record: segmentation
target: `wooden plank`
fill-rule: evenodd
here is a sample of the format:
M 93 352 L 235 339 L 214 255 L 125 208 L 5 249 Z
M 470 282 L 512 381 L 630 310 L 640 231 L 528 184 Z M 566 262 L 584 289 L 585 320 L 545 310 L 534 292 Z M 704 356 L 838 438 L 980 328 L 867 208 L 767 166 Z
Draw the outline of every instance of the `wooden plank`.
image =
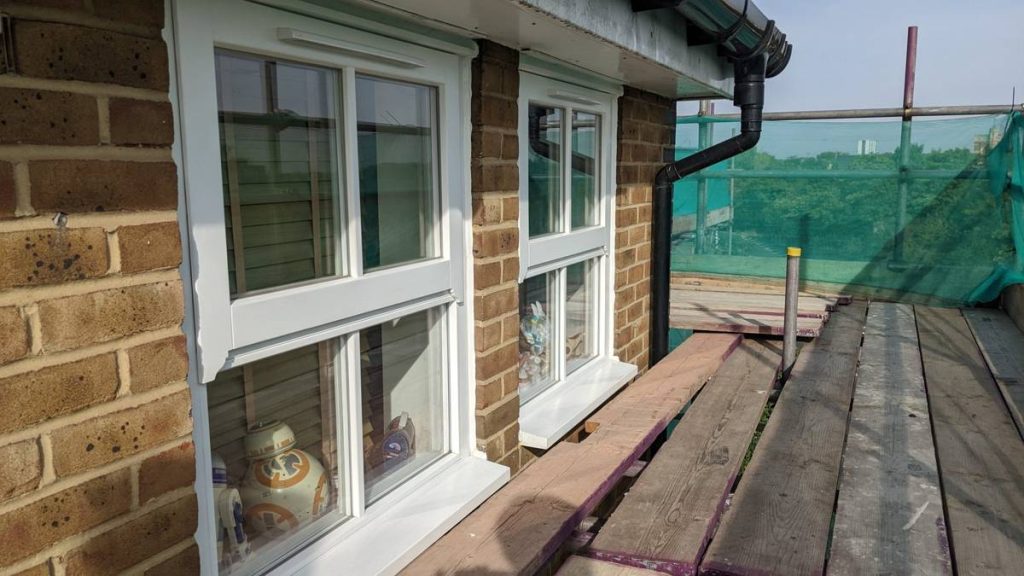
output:
M 926 576 L 952 574 L 944 515 L 914 313 L 910 305 L 871 303 L 868 312 L 845 451 L 828 568 L 829 576 L 853 576 L 863 574 L 893 574 Z
M 758 277 L 730 275 L 697 274 L 691 273 L 673 273 L 670 280 L 672 287 L 683 287 L 696 290 L 729 291 L 748 293 L 784 294 L 785 284 L 784 278 Z M 853 301 L 851 295 L 836 292 L 834 288 L 824 288 L 817 286 L 824 283 L 803 282 L 801 288 L 800 296 L 813 296 L 833 298 L 840 304 L 848 304 Z
M 681 305 L 695 305 L 710 309 L 735 308 L 762 308 L 782 311 L 785 307 L 785 294 L 748 293 L 729 291 L 722 292 L 703 290 L 694 290 L 678 287 L 671 289 L 670 299 L 672 304 Z M 801 295 L 799 302 L 799 310 L 806 315 L 815 312 L 822 313 L 834 310 L 837 306 L 837 300 L 833 298 L 807 295 Z
M 435 576 L 445 574 L 533 574 L 542 567 L 654 440 L 716 370 L 737 344 L 739 337 L 732 335 L 697 335 L 689 339 L 595 414 L 593 420 L 599 424 L 594 433 L 578 444 L 561 442 L 533 463 L 408 566 L 402 573 Z
M 759 335 L 783 335 L 784 316 L 750 313 L 742 313 L 669 309 L 669 325 L 673 328 L 700 331 L 736 333 Z M 797 335 L 801 337 L 818 337 L 824 328 L 824 320 L 820 318 L 797 318 Z
M 677 574 L 694 574 L 722 510 L 778 372 L 782 357 L 777 351 L 753 341 L 745 341 L 715 375 L 685 414 L 680 423 L 598 534 L 588 553 L 595 558 Z
M 830 525 L 865 314 L 865 304 L 856 302 L 838 310 L 821 337 L 804 346 L 799 355 L 737 490 L 701 565 L 702 573 L 725 575 L 795 575 L 823 573 Z
M 1020 433 L 1024 434 L 1024 336 L 1010 317 L 1001 311 L 988 309 L 974 309 L 962 311 L 969 325 Z
M 579 556 L 570 556 L 555 576 L 663 576 L 663 573 L 654 571 L 607 562 Z
M 964 318 L 956 309 L 934 309 L 918 307 L 916 311 L 927 390 L 932 417 L 937 455 L 956 570 L 959 575 L 999 575 L 1019 573 L 1024 565 L 1024 447 L 1003 400 Z

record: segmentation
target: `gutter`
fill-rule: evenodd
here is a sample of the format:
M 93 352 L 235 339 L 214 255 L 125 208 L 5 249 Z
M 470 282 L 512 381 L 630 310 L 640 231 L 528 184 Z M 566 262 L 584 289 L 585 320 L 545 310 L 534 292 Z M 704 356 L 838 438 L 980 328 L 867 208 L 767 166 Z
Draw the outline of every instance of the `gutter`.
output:
M 779 74 L 788 63 L 793 49 L 784 35 L 750 0 L 633 0 L 634 11 L 671 7 L 683 14 L 692 25 L 687 37 L 695 42 L 708 41 L 716 43 L 720 54 L 733 62 L 735 82 L 733 103 L 740 108 L 740 133 L 711 147 L 665 165 L 658 172 L 654 182 L 652 219 L 651 334 L 650 366 L 654 365 L 668 354 L 673 184 L 688 175 L 753 148 L 760 138 L 763 115 L 765 79 Z

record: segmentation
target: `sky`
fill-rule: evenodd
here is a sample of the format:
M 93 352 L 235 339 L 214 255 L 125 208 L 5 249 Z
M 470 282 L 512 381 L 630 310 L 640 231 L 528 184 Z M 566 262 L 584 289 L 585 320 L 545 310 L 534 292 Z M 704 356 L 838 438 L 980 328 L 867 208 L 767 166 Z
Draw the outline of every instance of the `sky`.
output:
M 915 106 L 1009 104 L 1014 85 L 1018 104 L 1024 99 L 1024 0 L 755 0 L 760 9 L 780 27 L 794 47 L 792 59 L 783 73 L 766 82 L 766 111 L 891 107 L 902 106 L 907 26 L 918 25 L 918 43 Z M 731 102 L 716 102 L 716 112 L 731 112 Z M 696 103 L 683 103 L 680 112 L 695 113 Z

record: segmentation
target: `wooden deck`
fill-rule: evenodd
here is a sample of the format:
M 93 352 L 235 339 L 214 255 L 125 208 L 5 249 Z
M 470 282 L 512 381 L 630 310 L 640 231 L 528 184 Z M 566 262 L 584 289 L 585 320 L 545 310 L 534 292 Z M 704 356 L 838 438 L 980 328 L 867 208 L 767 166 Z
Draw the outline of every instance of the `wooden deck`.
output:
M 531 574 L 640 576 L 657 574 L 754 576 L 822 574 L 995 575 L 1024 573 L 1024 443 L 1020 418 L 1024 411 L 1024 334 L 999 311 L 939 309 L 893 304 L 857 302 L 828 311 L 831 319 L 821 335 L 803 346 L 789 379 L 773 401 L 780 355 L 778 341 L 699 333 L 597 413 L 587 427 L 595 432 L 578 444 L 560 443 L 406 569 L 408 574 Z M 684 406 L 685 411 L 664 443 L 657 438 Z
M 781 291 L 740 292 L 724 286 L 705 287 L 698 285 L 685 284 L 677 282 L 672 285 L 670 297 L 669 323 L 672 328 L 697 331 L 740 333 L 754 335 L 783 335 L 784 295 Z M 841 295 L 826 295 L 801 293 L 798 300 L 797 327 L 798 336 L 809 338 L 819 336 L 837 305 L 849 303 L 849 298 Z

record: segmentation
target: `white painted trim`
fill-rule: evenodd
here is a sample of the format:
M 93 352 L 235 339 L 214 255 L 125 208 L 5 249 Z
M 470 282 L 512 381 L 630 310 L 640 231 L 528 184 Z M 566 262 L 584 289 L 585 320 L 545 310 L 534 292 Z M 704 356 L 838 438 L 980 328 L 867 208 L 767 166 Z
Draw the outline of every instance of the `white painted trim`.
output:
M 525 446 L 545 450 L 550 448 L 579 424 L 627 383 L 637 375 L 638 369 L 635 365 L 624 363 L 612 357 L 599 357 L 575 371 L 563 382 L 547 389 L 521 407 L 519 423 L 519 440 Z
M 309 547 L 306 554 L 288 560 L 271 572 L 276 576 L 290 575 L 321 576 L 343 573 L 347 576 L 394 575 L 488 498 L 509 480 L 510 473 L 507 467 L 473 457 L 449 457 L 446 461 L 435 465 L 433 474 L 421 473 L 417 480 L 430 486 L 385 506 L 374 506 L 373 510 L 381 513 L 351 520 Z
M 519 66 L 520 71 L 547 78 L 573 84 L 589 90 L 597 90 L 615 96 L 621 96 L 623 92 L 622 82 L 612 78 L 581 68 L 539 52 L 520 53 Z
M 281 26 L 277 31 L 277 39 L 285 41 L 311 45 L 352 55 L 380 61 L 408 68 L 425 68 L 425 63 L 416 58 L 405 56 L 401 54 L 377 49 L 370 46 L 348 42 L 340 39 L 310 33 Z
M 478 46 L 471 40 L 413 24 L 405 20 L 398 20 L 385 14 L 363 9 L 357 6 L 340 3 L 333 7 L 329 8 L 300 0 L 249 0 L 253 2 L 326 21 L 333 22 L 417 45 L 442 51 L 472 59 L 478 54 Z

